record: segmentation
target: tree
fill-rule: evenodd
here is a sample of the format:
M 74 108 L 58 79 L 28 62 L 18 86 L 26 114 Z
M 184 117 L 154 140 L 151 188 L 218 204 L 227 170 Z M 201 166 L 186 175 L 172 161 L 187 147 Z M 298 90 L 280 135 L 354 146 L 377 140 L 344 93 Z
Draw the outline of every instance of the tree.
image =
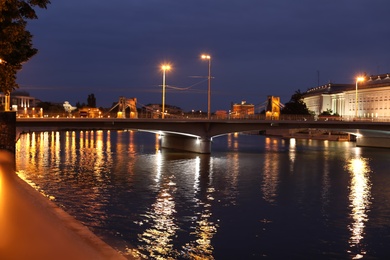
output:
M 309 115 L 311 114 L 305 103 L 304 104 L 303 99 L 304 93 L 300 93 L 302 92 L 298 89 L 292 96 L 289 102 L 287 102 L 281 112 L 283 114 L 292 114 Z
M 96 99 L 94 95 L 95 94 L 92 94 L 88 95 L 88 97 L 87 101 L 88 107 L 95 108 L 96 108 Z
M 0 3 L 0 91 L 5 94 L 6 98 L 5 110 L 8 111 L 10 106 L 9 101 L 10 92 L 18 87 L 16 80 L 16 74 L 22 67 L 22 63 L 27 61 L 37 53 L 37 49 L 33 48 L 32 43 L 32 35 L 26 28 L 27 20 L 38 19 L 34 7 L 42 8 L 46 8 L 50 1 L 51 0 L 2 0 Z
M 333 111 L 332 110 L 328 108 L 327 110 L 322 112 L 320 115 L 325 116 L 329 116 L 333 114 Z

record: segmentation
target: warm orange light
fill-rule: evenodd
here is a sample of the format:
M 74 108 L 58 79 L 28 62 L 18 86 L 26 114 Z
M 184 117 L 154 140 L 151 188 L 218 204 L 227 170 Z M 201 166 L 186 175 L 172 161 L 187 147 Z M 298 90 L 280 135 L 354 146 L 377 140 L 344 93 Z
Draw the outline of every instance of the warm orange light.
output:
M 359 77 L 356 78 L 356 81 L 359 82 L 364 81 L 364 77 L 359 76 Z
M 171 68 L 171 66 L 169 65 L 165 64 L 161 66 L 161 69 L 164 71 L 170 70 Z
M 204 54 L 202 55 L 201 56 L 202 59 L 206 59 L 210 60 L 211 58 L 211 56 L 209 55 Z

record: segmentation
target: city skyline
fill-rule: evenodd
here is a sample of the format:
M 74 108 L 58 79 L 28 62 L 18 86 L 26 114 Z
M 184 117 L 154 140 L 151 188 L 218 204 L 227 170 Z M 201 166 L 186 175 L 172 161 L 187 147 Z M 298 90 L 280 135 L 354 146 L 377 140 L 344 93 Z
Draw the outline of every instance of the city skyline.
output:
M 207 110 L 207 82 L 208 70 L 207 63 L 201 60 L 201 54 L 211 55 L 211 111 L 229 108 L 232 101 L 237 103 L 244 99 L 253 104 L 263 103 L 269 95 L 280 96 L 283 103 L 287 102 L 296 90 L 305 91 L 309 88 L 330 82 L 341 83 L 354 83 L 355 77 L 363 73 L 374 74 L 390 72 L 389 54 L 385 52 L 390 40 L 386 27 L 390 19 L 385 11 L 390 5 L 387 1 L 366 2 L 349 0 L 337 3 L 302 0 L 298 4 L 287 1 L 189 1 L 183 2 L 154 0 L 145 2 L 131 1 L 89 1 L 77 2 L 73 0 L 64 2 L 54 2 L 45 10 L 38 10 L 39 20 L 29 22 L 28 28 L 34 36 L 34 45 L 40 52 L 23 66 L 23 70 L 18 75 L 19 90 L 26 90 L 33 96 L 45 101 L 61 102 L 68 101 L 72 103 L 83 102 L 89 94 L 94 93 L 97 100 L 97 106 L 108 107 L 121 96 L 137 98 L 140 106 L 150 103 L 161 103 L 162 64 L 168 63 L 173 67 L 166 75 L 166 104 L 179 106 L 184 110 Z

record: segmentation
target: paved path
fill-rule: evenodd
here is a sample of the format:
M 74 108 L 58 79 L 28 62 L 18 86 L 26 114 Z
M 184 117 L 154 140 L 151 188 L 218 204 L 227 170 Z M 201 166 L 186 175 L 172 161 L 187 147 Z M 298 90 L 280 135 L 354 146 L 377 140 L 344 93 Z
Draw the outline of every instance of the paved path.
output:
M 14 171 L 14 162 L 13 155 L 7 152 L 0 150 L 0 259 L 14 260 L 40 260 L 53 259 L 57 260 L 68 259 L 76 260 L 121 259 L 126 259 L 106 244 L 85 227 L 31 187 L 17 176 Z

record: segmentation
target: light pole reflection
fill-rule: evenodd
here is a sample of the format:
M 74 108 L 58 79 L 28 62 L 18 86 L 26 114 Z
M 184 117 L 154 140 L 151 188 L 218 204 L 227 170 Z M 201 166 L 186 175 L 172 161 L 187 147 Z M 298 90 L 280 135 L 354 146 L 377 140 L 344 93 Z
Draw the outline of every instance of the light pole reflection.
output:
M 351 175 L 351 179 L 349 199 L 351 211 L 350 215 L 352 219 L 352 223 L 348 226 L 351 232 L 351 236 L 349 240 L 350 248 L 350 253 L 354 255 L 352 259 L 359 259 L 363 257 L 365 253 L 364 247 L 361 243 L 361 241 L 364 237 L 364 230 L 368 217 L 367 212 L 369 211 L 371 190 L 371 186 L 369 178 L 370 169 L 368 163 L 367 159 L 359 157 L 350 159 L 347 163 L 347 168 Z
M 290 138 L 289 143 L 290 141 L 289 150 L 290 167 L 290 172 L 293 173 L 294 169 L 294 167 L 296 159 L 296 139 L 294 138 Z
M 160 183 L 161 179 L 162 161 L 162 157 L 161 152 L 162 151 L 158 150 L 156 152 L 156 176 L 155 181 L 158 183 Z
M 154 259 L 176 259 L 177 254 L 178 254 L 174 248 L 173 240 L 179 227 L 177 226 L 175 217 L 176 211 L 176 204 L 174 196 L 176 189 L 176 184 L 173 180 L 173 178 L 166 178 L 162 184 L 161 190 L 157 196 L 156 201 L 146 213 L 144 217 L 145 224 L 151 226 L 138 236 L 138 240 L 143 244 L 138 246 L 139 249 L 138 254 Z M 142 255 L 147 252 L 148 256 Z
M 146 259 L 176 259 L 178 254 L 174 247 L 173 241 L 179 228 L 176 222 L 176 205 L 175 196 L 177 189 L 174 175 L 164 175 L 164 159 L 162 152 L 157 149 L 155 157 L 155 161 L 156 175 L 154 179 L 157 192 L 155 202 L 146 210 L 138 224 L 146 227 L 142 233 L 138 234 L 138 240 L 140 243 L 136 249 L 131 249 L 128 253 L 132 255 L 139 256 Z
M 215 190 L 212 184 L 212 170 L 213 166 L 212 159 L 206 156 L 201 158 L 198 156 L 195 160 L 195 169 L 194 192 L 195 201 L 199 210 L 195 212 L 194 221 L 193 232 L 195 239 L 186 244 L 183 248 L 185 255 L 190 259 L 214 259 L 213 254 L 214 248 L 211 242 L 212 239 L 217 232 L 217 224 L 211 220 L 212 214 L 211 206 L 214 199 L 214 195 Z

